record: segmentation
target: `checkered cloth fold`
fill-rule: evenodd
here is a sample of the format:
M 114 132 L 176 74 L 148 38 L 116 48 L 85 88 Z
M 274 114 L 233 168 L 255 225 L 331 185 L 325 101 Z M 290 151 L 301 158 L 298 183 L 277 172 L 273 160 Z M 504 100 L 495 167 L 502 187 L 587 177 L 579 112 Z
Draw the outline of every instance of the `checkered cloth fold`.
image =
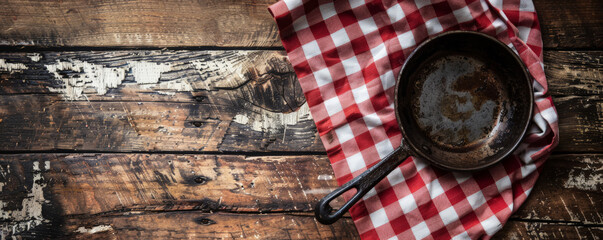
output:
M 394 112 L 393 100 L 395 80 L 405 60 L 418 44 L 428 38 L 449 30 L 468 30 L 482 32 L 495 37 L 509 46 L 521 57 L 534 79 L 535 107 L 533 121 L 524 140 L 512 156 L 485 170 L 471 174 L 445 171 L 434 168 L 416 157 L 406 161 L 391 173 L 349 211 L 362 239 L 487 239 L 500 230 L 510 216 L 527 198 L 538 177 L 541 166 L 558 141 L 557 114 L 551 98 L 547 96 L 547 84 L 543 67 L 541 34 L 533 3 L 529 0 L 428 0 L 406 1 L 378 0 L 373 1 L 351 0 L 324 1 L 320 0 L 285 0 L 268 7 L 277 23 L 283 45 L 298 77 L 339 184 L 345 183 L 382 159 L 400 145 L 401 136 Z

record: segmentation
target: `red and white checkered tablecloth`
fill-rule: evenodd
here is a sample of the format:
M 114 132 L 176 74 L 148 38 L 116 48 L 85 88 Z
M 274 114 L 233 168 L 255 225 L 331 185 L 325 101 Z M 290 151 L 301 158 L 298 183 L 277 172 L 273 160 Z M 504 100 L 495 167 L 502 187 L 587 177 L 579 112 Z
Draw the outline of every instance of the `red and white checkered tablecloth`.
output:
M 405 60 L 418 44 L 428 38 L 449 30 L 465 30 L 478 31 L 494 36 L 517 52 L 534 78 L 535 107 L 533 121 L 523 142 L 513 155 L 495 166 L 473 174 L 442 171 L 417 158 L 406 161 L 391 173 L 349 211 L 362 239 L 487 239 L 500 230 L 510 216 L 527 198 L 539 174 L 539 170 L 558 141 L 557 114 L 551 98 L 547 94 L 547 83 L 543 68 L 541 34 L 533 3 L 529 0 L 418 0 L 414 1 L 370 0 L 285 0 L 268 7 L 277 23 L 283 45 L 298 77 L 339 184 L 345 183 L 379 161 L 401 144 L 401 136 L 394 112 L 393 97 L 396 78 Z

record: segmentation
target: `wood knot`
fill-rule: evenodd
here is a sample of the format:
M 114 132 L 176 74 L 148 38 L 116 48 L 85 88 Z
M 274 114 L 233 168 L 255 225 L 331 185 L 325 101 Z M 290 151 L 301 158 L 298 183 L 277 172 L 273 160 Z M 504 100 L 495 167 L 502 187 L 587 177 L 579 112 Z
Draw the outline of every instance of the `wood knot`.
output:
M 207 218 L 201 217 L 197 217 L 199 218 L 195 218 L 194 220 L 197 224 L 202 225 L 212 225 L 217 223 L 213 220 Z
M 195 183 L 202 185 L 206 184 L 207 182 L 211 180 L 211 179 L 205 176 L 197 176 L 199 177 L 195 177 L 194 180 Z

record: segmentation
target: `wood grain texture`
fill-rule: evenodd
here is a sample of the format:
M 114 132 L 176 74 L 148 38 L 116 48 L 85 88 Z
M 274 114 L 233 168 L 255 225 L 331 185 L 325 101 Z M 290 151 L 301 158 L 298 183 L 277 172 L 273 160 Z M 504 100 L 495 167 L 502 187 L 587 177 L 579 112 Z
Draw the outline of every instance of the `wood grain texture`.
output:
M 192 2 L 147 0 L 142 2 L 130 0 L 98 1 L 66 0 L 60 1 L 6 0 L 0 10 L 0 44 L 10 46 L 118 46 L 133 47 L 140 46 L 161 47 L 198 46 L 223 46 L 236 47 L 245 46 L 264 47 L 281 46 L 276 25 L 266 8 L 276 0 L 235 1 L 233 0 Z M 600 17 L 603 9 L 602 3 L 597 0 L 569 1 L 556 0 L 535 0 L 534 3 L 539 16 L 545 47 L 562 48 L 602 48 L 603 21 Z
M 603 2 L 596 0 L 583 0 L 575 1 L 553 0 L 533 0 L 537 12 L 541 27 L 541 32 L 544 46 L 550 48 L 580 48 L 601 49 L 603 46 L 603 18 L 599 17 L 603 14 Z
M 7 151 L 38 151 L 59 150 L 128 152 L 133 151 L 299 151 L 320 152 L 324 151 L 297 80 L 282 51 L 106 51 L 93 52 L 0 53 L 0 103 L 4 103 L 0 109 L 0 135 L 5 140 L 0 142 L 0 149 Z M 600 95 L 596 95 L 603 86 L 601 80 L 601 51 L 570 52 L 562 51 L 546 53 L 550 62 L 546 68 L 552 93 L 560 116 L 560 130 L 562 137 L 557 151 L 570 152 L 602 152 L 603 130 L 603 105 Z M 575 91 L 581 96 L 567 96 Z
M 560 221 L 577 224 L 603 224 L 603 155 L 599 154 L 561 154 L 559 155 L 553 155 L 547 160 L 539 178 L 528 199 L 512 217 L 525 220 L 531 220 Z
M 60 237 L 70 239 L 358 239 L 358 234 L 350 218 L 345 218 L 332 225 L 323 225 L 319 223 L 311 216 L 300 216 L 280 213 L 272 214 L 245 214 L 223 213 L 206 213 L 194 211 L 187 212 L 145 213 L 117 214 L 82 218 L 78 217 L 72 217 L 64 220 L 62 229 L 48 229 L 31 231 L 28 236 L 33 236 L 39 238 L 55 238 Z
M 136 1 L 126 0 L 104 1 L 85 1 L 75 0 L 53 1 L 18 0 L 3 1 L 0 11 L 0 42 L 4 45 L 69 46 L 150 46 L 154 47 L 171 46 L 274 46 L 279 44 L 277 27 L 266 8 L 275 0 L 238 1 L 234 0 L 221 1 L 217 0 L 201 1 L 162 1 L 158 0 Z
M 16 235 L 47 231 L 58 226 L 68 226 L 57 230 L 65 231 L 56 234 L 72 233 L 88 219 L 112 219 L 116 216 L 145 215 L 128 221 L 146 221 L 155 214 L 170 213 L 178 214 L 192 211 L 197 215 L 214 213 L 243 213 L 249 216 L 261 217 L 261 213 L 312 214 L 313 207 L 318 200 L 337 186 L 327 158 L 318 155 L 248 157 L 232 155 L 118 154 L 16 154 L 11 155 L 0 155 L 0 186 L 4 186 L 0 194 L 0 210 L 5 213 L 0 219 L 2 229 L 17 229 Z M 526 202 L 512 218 L 534 221 L 551 221 L 577 225 L 602 225 L 603 221 L 600 214 L 603 210 L 601 202 L 603 185 L 601 178 L 603 166 L 603 155 L 560 155 L 551 157 L 545 166 L 540 179 Z M 101 225 L 110 225 L 117 229 L 116 223 L 99 221 L 83 225 L 88 229 Z M 335 202 L 333 206 L 338 206 L 342 202 Z M 27 226 L 34 231 L 25 231 Z
M 599 95 L 603 94 L 603 51 L 544 51 L 545 72 L 547 77 L 549 93 L 556 96 L 569 95 Z
M 603 234 L 603 227 L 599 226 L 586 226 L 561 223 L 533 222 L 515 221 L 509 221 L 500 232 L 495 235 L 493 239 L 510 240 L 530 239 L 549 240 L 563 239 L 570 240 L 599 240 Z
M 561 152 L 603 152 L 603 123 L 603 95 L 597 96 L 590 96 L 586 97 L 574 96 L 553 98 L 559 116 L 558 123 L 559 121 L 560 139 L 559 144 L 554 151 Z

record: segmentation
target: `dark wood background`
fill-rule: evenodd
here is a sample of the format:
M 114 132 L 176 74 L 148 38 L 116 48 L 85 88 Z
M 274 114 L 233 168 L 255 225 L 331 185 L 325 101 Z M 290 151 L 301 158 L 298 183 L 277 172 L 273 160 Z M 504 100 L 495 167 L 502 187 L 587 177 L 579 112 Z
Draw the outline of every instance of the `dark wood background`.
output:
M 359 237 L 349 217 L 329 226 L 322 226 L 314 220 L 312 213 L 314 203 L 337 186 L 298 83 L 278 38 L 276 26 L 266 9 L 274 0 L 240 1 L 162 1 L 2 0 L 0 7 L 0 229 L 2 238 L 144 238 L 354 239 Z M 603 82 L 602 78 L 603 40 L 603 1 L 534 0 L 542 26 L 546 75 L 559 115 L 560 143 L 546 165 L 528 200 L 497 235 L 497 239 L 599 239 L 603 234 Z

